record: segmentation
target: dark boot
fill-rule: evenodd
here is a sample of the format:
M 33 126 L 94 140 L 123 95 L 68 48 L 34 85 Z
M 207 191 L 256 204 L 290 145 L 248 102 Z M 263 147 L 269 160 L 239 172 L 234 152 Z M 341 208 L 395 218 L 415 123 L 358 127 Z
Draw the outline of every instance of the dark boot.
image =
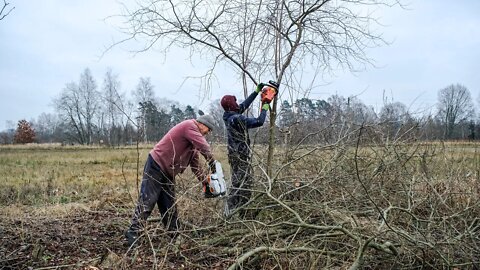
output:
M 132 246 L 137 240 L 139 236 L 138 232 L 129 229 L 125 232 L 125 236 L 128 247 Z

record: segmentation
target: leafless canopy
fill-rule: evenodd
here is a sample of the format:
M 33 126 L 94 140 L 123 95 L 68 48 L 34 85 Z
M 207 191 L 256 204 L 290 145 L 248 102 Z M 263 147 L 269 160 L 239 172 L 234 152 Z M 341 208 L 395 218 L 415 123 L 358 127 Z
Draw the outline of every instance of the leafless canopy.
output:
M 438 91 L 438 116 L 445 127 L 444 135 L 446 139 L 451 138 L 454 130 L 454 126 L 459 122 L 469 118 L 474 114 L 473 105 L 470 92 L 465 86 L 459 84 L 451 85 Z
M 140 1 L 139 6 L 132 9 L 125 8 L 128 21 L 127 32 L 131 39 L 145 38 L 145 45 L 140 51 L 148 50 L 153 47 L 167 49 L 173 45 L 190 49 L 192 54 L 212 57 L 214 66 L 220 60 L 233 65 L 235 69 L 244 74 L 255 84 L 262 74 L 281 81 L 283 76 L 291 74 L 301 64 L 309 64 L 317 68 L 327 69 L 340 67 L 354 69 L 356 63 L 367 63 L 371 60 L 366 55 L 366 49 L 384 42 L 381 36 L 371 31 L 371 26 L 377 22 L 370 12 L 373 6 L 398 4 L 396 0 L 362 0 L 356 1 L 344 0 L 340 1 L 324 0 L 292 1 L 258 0 L 203 0 L 187 1 L 163 0 L 157 1 L 146 0 Z M 287 69 L 292 65 L 291 70 Z

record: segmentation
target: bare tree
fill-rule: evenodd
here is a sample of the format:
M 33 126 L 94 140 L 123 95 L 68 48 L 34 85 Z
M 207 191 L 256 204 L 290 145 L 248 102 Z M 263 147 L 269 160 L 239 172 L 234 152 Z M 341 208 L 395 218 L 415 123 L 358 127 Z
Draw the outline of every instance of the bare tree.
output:
M 407 123 L 412 120 L 411 116 L 406 105 L 400 102 L 391 102 L 393 103 L 388 103 L 383 106 L 380 112 L 379 117 L 380 125 L 385 126 L 385 132 L 384 130 L 386 141 L 396 138 L 401 130 L 402 126 L 403 126 Z
M 228 0 L 203 0 L 197 1 L 175 0 L 150 1 L 139 1 L 138 7 L 125 10 L 129 25 L 128 40 L 142 37 L 146 39 L 144 47 L 139 51 L 144 51 L 156 46 L 167 50 L 173 45 L 191 49 L 191 53 L 212 58 L 212 71 L 219 62 L 225 62 L 233 66 L 242 78 L 245 96 L 252 86 L 247 86 L 248 82 L 256 83 L 267 78 L 273 78 L 281 84 L 281 90 L 293 93 L 302 92 L 302 76 L 293 76 L 307 68 L 316 72 L 329 71 L 341 67 L 352 70 L 371 61 L 366 55 L 366 49 L 383 43 L 381 36 L 371 31 L 371 25 L 376 23 L 376 19 L 371 16 L 371 8 L 380 5 L 390 6 L 398 4 L 398 0 L 348 0 L 334 1 L 330 0 L 286 1 L 269 0 L 265 1 L 249 0 L 234 1 Z M 275 98 L 270 115 L 269 144 L 267 170 L 270 176 L 274 146 L 277 100 Z
M 118 145 L 120 142 L 121 130 L 123 129 L 125 122 L 126 124 L 124 113 L 126 110 L 126 104 L 124 94 L 119 92 L 120 90 L 120 83 L 118 79 L 118 75 L 113 73 L 110 68 L 106 73 L 104 78 L 103 93 L 102 97 L 105 102 L 103 106 L 104 114 L 107 116 L 101 121 L 105 124 L 104 130 L 107 132 L 106 137 L 110 145 L 117 143 Z
M 81 74 L 79 84 L 73 83 L 68 83 L 61 93 L 59 98 L 55 99 L 54 103 L 58 112 L 64 119 L 72 129 L 71 138 L 81 144 L 91 144 L 93 141 L 93 136 L 95 125 L 94 121 L 98 114 L 100 105 L 99 100 L 99 95 L 95 81 L 92 76 L 90 71 L 88 68 Z
M 146 78 L 140 78 L 137 87 L 133 93 L 133 95 L 135 98 L 136 104 L 140 110 L 138 120 L 138 126 L 139 130 L 143 135 L 144 142 L 148 142 L 147 122 L 146 124 L 147 114 L 147 103 L 155 104 L 155 96 L 153 90 L 153 85 L 152 85 L 149 77 Z
M 95 81 L 91 74 L 90 70 L 87 68 L 81 75 L 79 85 L 79 92 L 81 96 L 81 100 L 83 101 L 84 109 L 84 117 L 86 122 L 86 126 L 88 139 L 87 144 L 93 143 L 93 136 L 94 122 L 95 118 L 99 112 L 100 106 L 99 100 L 100 94 L 97 90 L 97 86 Z
M 224 111 L 220 104 L 220 99 L 216 100 L 210 104 L 208 111 L 209 114 L 213 116 L 216 121 L 216 125 L 220 128 L 213 130 L 213 135 L 217 141 L 222 141 L 227 135 L 226 127 L 225 126 L 223 122 L 223 113 Z
M 373 108 L 366 105 L 356 96 L 352 96 L 347 98 L 347 109 L 346 113 L 349 118 L 349 122 L 353 123 L 359 126 L 362 124 L 370 124 L 374 123 L 377 118 L 377 116 Z
M 444 126 L 444 138 L 449 139 L 453 138 L 454 130 L 456 125 L 461 122 L 470 119 L 474 114 L 474 110 L 473 103 L 471 99 L 471 95 L 468 89 L 464 86 L 460 84 L 452 84 L 438 91 L 438 101 L 437 105 L 438 109 L 438 117 L 442 122 Z
M 371 124 L 375 121 L 377 117 L 373 109 L 373 108 L 367 106 L 357 97 L 353 96 L 345 98 L 345 97 L 337 95 L 332 95 L 327 100 L 331 107 L 328 116 L 327 114 L 328 120 L 331 124 L 329 131 L 331 138 L 327 141 L 336 141 L 345 136 L 355 136 L 352 132 L 362 125 Z
M 78 94 L 78 87 L 76 83 L 72 82 L 66 84 L 59 97 L 54 100 L 55 107 L 60 116 L 65 123 L 69 126 L 71 131 L 69 131 L 66 135 L 75 141 L 81 144 L 85 144 L 87 140 L 84 119 L 80 102 L 80 98 Z
M 44 113 L 40 114 L 35 122 L 33 122 L 33 126 L 35 130 L 38 142 L 42 143 L 49 142 L 49 143 L 53 142 L 57 139 L 60 139 L 56 136 L 57 134 L 59 125 L 59 121 L 55 114 L 51 114 Z
M 4 3 L 3 4 L 2 8 L 0 10 L 0 20 L 2 20 L 16 7 L 8 8 L 7 10 L 7 6 L 11 3 L 6 2 L 6 0 L 3 0 Z

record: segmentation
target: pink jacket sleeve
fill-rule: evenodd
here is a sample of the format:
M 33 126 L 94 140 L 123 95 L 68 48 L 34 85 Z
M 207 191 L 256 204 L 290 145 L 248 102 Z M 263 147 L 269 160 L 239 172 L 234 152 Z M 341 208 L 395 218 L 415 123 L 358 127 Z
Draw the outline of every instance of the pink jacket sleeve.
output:
M 207 176 L 207 174 L 202 168 L 202 166 L 200 166 L 199 157 L 199 155 L 197 151 L 195 151 L 192 157 L 190 164 L 191 169 L 194 174 L 198 180 L 198 181 L 202 182 L 206 180 Z
M 197 126 L 195 125 L 193 128 L 188 130 L 186 136 L 193 146 L 194 152 L 190 164 L 192 171 L 195 175 L 199 181 L 204 181 L 207 175 L 202 169 L 202 166 L 200 166 L 199 157 L 199 153 L 202 154 L 208 163 L 212 162 L 214 159 L 213 155 L 211 151 L 210 146 L 203 135 L 199 131 Z

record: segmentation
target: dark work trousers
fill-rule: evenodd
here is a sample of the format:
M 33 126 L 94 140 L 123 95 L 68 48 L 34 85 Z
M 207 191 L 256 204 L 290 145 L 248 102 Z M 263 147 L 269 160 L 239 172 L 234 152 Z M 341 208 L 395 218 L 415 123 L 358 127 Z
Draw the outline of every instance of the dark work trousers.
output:
M 235 152 L 231 151 L 228 156 L 229 158 L 229 162 L 231 169 L 231 175 L 232 187 L 229 193 L 228 201 L 227 201 L 229 209 L 232 210 L 239 207 L 243 205 L 250 199 L 251 193 L 252 184 L 253 180 L 251 175 L 252 171 L 252 167 L 250 163 L 250 158 L 249 151 L 239 151 Z
M 144 169 L 144 170 L 139 199 L 131 222 L 130 230 L 135 231 L 141 230 L 145 225 L 147 219 L 150 215 L 156 204 L 157 204 L 160 212 L 162 221 L 168 231 L 176 232 L 178 228 L 178 220 L 175 202 L 175 198 L 174 181 L 162 171 L 159 166 L 149 154 Z

